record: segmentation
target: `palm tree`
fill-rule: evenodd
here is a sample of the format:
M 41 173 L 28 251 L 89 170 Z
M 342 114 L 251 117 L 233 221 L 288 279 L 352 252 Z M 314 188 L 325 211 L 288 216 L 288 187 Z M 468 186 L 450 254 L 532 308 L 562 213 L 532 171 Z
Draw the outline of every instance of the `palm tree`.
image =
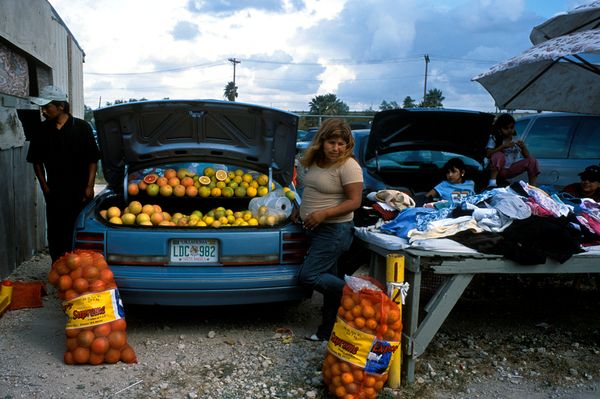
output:
M 229 101 L 235 101 L 236 97 L 238 97 L 238 93 L 237 91 L 238 87 L 236 86 L 235 85 L 233 81 L 229 81 L 224 90 L 224 97 Z
M 442 91 L 438 89 L 432 89 L 427 92 L 423 102 L 419 105 L 423 107 L 440 108 L 444 108 L 442 103 L 445 98 L 442 94 Z

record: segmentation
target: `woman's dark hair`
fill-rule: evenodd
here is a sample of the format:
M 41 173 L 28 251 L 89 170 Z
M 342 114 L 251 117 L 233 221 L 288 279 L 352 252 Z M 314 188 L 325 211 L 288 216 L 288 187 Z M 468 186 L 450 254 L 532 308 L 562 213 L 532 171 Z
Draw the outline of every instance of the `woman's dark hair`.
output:
M 458 158 L 452 158 L 446 162 L 443 167 L 443 170 L 445 173 L 449 171 L 454 171 L 452 170 L 456 169 L 460 171 L 465 171 L 466 168 L 464 163 L 462 159 Z
M 515 120 L 513 116 L 509 114 L 505 113 L 497 116 L 493 123 L 492 128 L 492 133 L 495 141 L 496 147 L 503 143 L 502 142 L 503 138 L 500 131 L 501 129 L 511 125 L 515 125 Z

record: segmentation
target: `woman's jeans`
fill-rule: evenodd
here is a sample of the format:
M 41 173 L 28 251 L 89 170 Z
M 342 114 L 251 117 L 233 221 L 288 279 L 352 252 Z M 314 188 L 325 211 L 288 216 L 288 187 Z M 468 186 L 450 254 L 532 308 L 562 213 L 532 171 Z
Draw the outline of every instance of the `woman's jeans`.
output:
M 324 298 L 322 322 L 317 331 L 317 336 L 323 339 L 328 339 L 335 323 L 337 313 L 345 281 L 337 276 L 337 261 L 341 254 L 349 249 L 354 235 L 354 226 L 352 221 L 340 223 L 322 223 L 315 230 L 306 230 L 310 240 L 310 247 L 299 274 L 299 283 L 310 289 L 322 293 Z

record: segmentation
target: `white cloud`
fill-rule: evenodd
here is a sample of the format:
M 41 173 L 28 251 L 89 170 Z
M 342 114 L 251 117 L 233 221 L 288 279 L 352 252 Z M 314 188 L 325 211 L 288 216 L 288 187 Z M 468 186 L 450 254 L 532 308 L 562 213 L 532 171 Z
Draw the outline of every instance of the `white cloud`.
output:
M 401 102 L 407 95 L 419 100 L 423 94 L 424 54 L 429 54 L 431 59 L 428 87 L 442 90 L 446 98 L 445 104 L 456 104 L 463 108 L 494 110 L 490 96 L 469 78 L 486 70 L 494 63 L 519 53 L 529 46 L 528 35 L 532 26 L 560 10 L 569 8 L 569 0 L 535 0 L 535 9 L 523 0 L 257 0 L 239 2 L 202 0 L 139 1 L 131 0 L 50 0 L 86 53 L 85 72 L 85 103 L 96 108 L 100 97 L 105 101 L 134 98 L 223 98 L 223 88 L 232 79 L 233 65 L 226 59 L 234 57 L 242 61 L 236 68 L 236 83 L 239 87 L 239 101 L 252 102 L 293 110 L 307 109 L 310 99 L 319 93 L 334 92 L 354 110 L 378 106 L 382 100 Z M 134 72 L 165 71 L 149 75 Z

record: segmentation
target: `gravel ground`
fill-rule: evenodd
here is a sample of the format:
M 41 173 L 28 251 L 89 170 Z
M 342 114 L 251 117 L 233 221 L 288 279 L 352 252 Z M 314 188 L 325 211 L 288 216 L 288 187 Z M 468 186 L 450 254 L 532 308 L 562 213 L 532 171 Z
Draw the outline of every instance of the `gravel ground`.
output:
M 323 344 L 306 341 L 303 337 L 317 327 L 321 297 L 315 293 L 312 299 L 296 304 L 207 308 L 171 308 L 126 306 L 128 340 L 137 353 L 139 363 L 134 365 L 68 366 L 63 364 L 62 355 L 65 347 L 64 328 L 65 319 L 51 286 L 42 308 L 9 311 L 0 318 L 0 398 L 327 398 L 320 373 L 320 367 L 325 351 Z M 600 398 L 600 293 L 588 277 L 579 286 L 566 279 L 531 279 L 487 277 L 475 281 L 436 336 L 417 364 L 417 383 L 395 391 L 385 388 L 379 398 Z M 51 263 L 48 255 L 39 255 L 20 266 L 10 278 L 29 281 L 44 279 Z

